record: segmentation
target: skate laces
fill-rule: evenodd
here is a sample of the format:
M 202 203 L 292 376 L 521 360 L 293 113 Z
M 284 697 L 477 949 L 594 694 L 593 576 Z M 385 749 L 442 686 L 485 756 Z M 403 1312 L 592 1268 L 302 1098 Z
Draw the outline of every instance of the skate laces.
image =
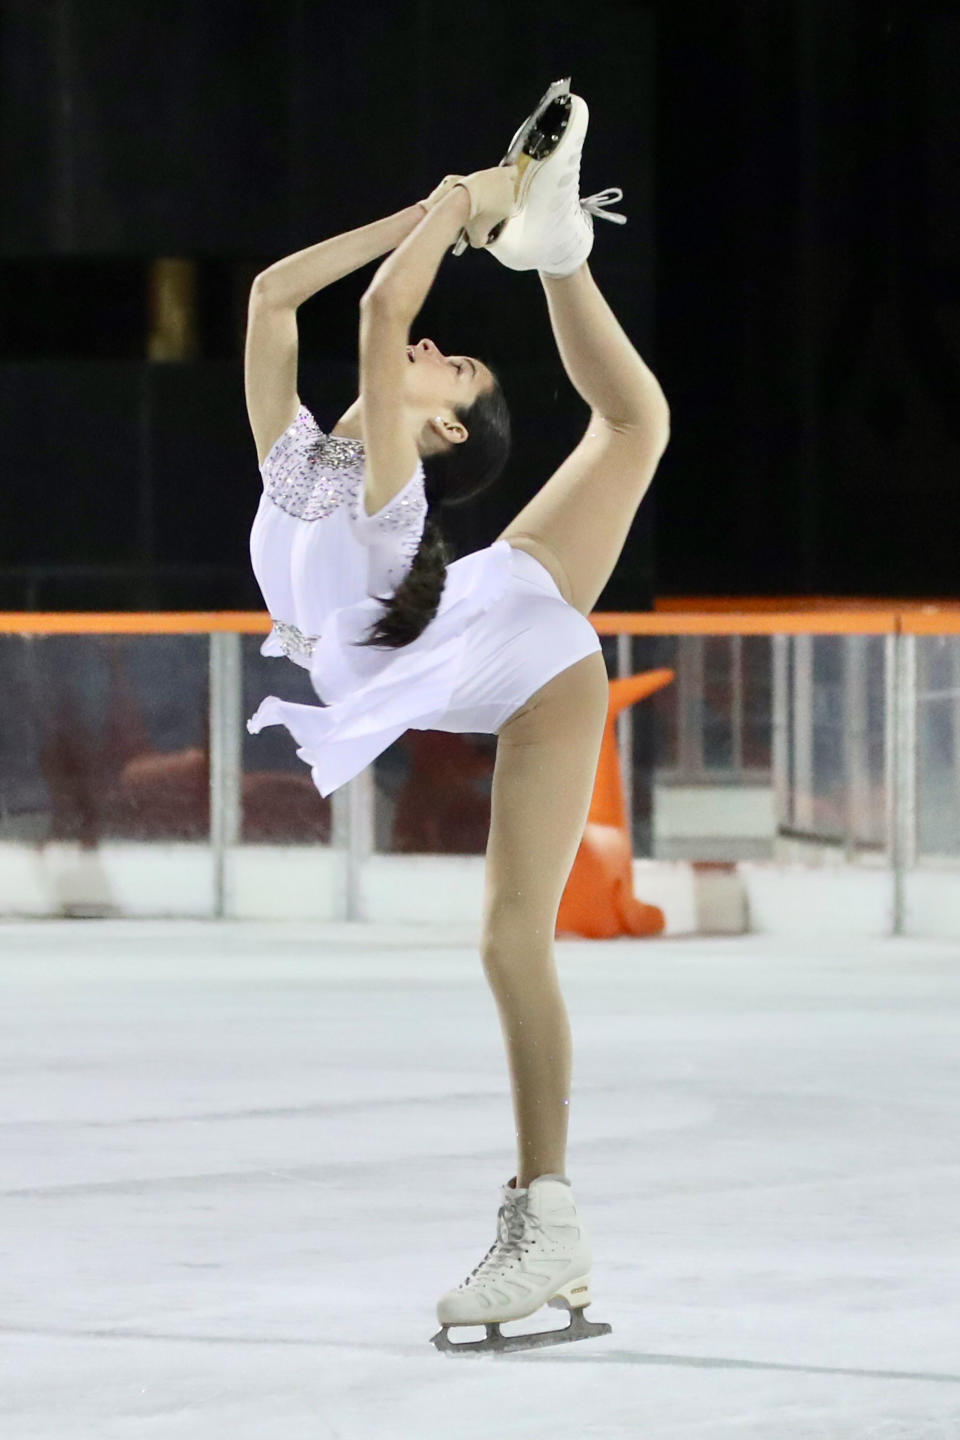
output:
M 609 187 L 587 198 L 579 198 L 580 209 L 594 217 L 620 224 L 627 224 L 627 217 L 620 214 L 608 213 L 605 207 L 622 202 L 623 192 L 620 187 Z M 576 160 L 576 178 L 573 192 L 579 196 L 580 171 L 582 160 L 582 149 Z
M 597 218 L 620 224 L 627 224 L 627 217 L 621 214 L 613 213 L 608 213 L 605 207 L 622 201 L 623 193 L 619 187 L 610 187 L 594 195 L 580 200 L 580 204 L 582 208 Z
M 529 1228 L 542 1228 L 539 1218 L 529 1213 L 526 1207 L 527 1195 L 519 1195 L 507 1200 L 498 1212 L 498 1237 L 482 1261 L 471 1273 L 470 1280 L 484 1269 L 487 1275 L 519 1254 Z

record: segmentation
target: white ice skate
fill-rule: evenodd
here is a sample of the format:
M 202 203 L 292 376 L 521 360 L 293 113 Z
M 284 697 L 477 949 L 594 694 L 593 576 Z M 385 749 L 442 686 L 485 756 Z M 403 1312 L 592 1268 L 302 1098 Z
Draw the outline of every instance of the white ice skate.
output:
M 612 188 L 582 200 L 579 194 L 579 165 L 589 120 L 589 110 L 583 98 L 571 94 L 569 78 L 551 84 L 538 106 L 517 132 L 501 164 L 517 164 L 519 175 L 516 201 L 512 215 L 493 230 L 486 247 L 503 265 L 515 270 L 536 269 L 552 277 L 570 274 L 586 260 L 593 247 L 593 216 L 621 224 L 626 223 L 626 216 L 608 213 L 604 207 L 622 200 L 622 189 Z M 463 231 L 453 251 L 458 255 L 467 244 Z
M 533 177 L 547 158 L 554 153 L 568 125 L 571 114 L 570 77 L 550 85 L 535 109 L 519 127 L 499 165 L 504 166 L 516 164 L 519 172 L 516 199 L 512 215 L 518 215 Z M 458 257 L 469 245 L 467 229 L 462 229 L 453 247 L 453 254 Z M 496 238 L 508 222 L 504 220 L 490 232 L 490 239 Z
M 458 1288 L 447 1293 L 438 1302 L 437 1313 L 442 1329 L 431 1339 L 438 1349 L 450 1354 L 501 1353 L 551 1346 L 610 1333 L 611 1325 L 586 1321 L 583 1311 L 591 1303 L 590 1284 L 591 1249 L 583 1223 L 579 1218 L 568 1178 L 550 1173 L 533 1180 L 527 1190 L 516 1190 L 515 1178 L 503 1186 L 503 1202 L 498 1214 L 498 1237 L 485 1258 Z M 568 1326 L 538 1333 L 502 1336 L 500 1323 L 529 1316 L 545 1304 L 571 1312 Z M 485 1340 L 452 1342 L 448 1333 L 450 1326 L 486 1326 Z

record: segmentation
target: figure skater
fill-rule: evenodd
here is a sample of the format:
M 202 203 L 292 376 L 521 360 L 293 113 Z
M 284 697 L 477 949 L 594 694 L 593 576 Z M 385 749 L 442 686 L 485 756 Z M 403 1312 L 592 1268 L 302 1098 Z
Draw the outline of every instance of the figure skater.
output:
M 297 705 L 268 696 L 248 725 L 254 733 L 266 724 L 285 723 L 323 796 L 345 783 L 409 728 L 497 734 L 482 924 L 482 964 L 498 1008 L 509 1064 L 518 1149 L 518 1173 L 503 1187 L 495 1244 L 466 1280 L 439 1300 L 437 1348 L 453 1351 L 525 1348 L 609 1331 L 583 1318 L 590 1296 L 591 1248 L 565 1172 L 571 1068 L 570 1030 L 552 944 L 560 900 L 584 830 L 608 702 L 608 681 L 598 636 L 587 619 L 610 575 L 669 438 L 669 411 L 660 386 L 620 326 L 588 268 L 595 216 L 619 191 L 579 200 L 579 163 L 588 121 L 587 105 L 557 81 L 500 167 L 445 179 L 422 203 L 284 258 L 258 275 L 250 295 L 245 361 L 246 401 L 265 487 L 250 537 L 254 570 L 274 624 L 262 651 L 306 666 L 322 706 Z M 511 269 L 538 271 L 562 364 L 590 413 L 582 440 L 492 545 L 447 564 L 437 511 L 469 499 L 500 476 L 510 449 L 509 415 L 496 373 L 479 358 L 443 353 L 430 338 L 410 344 L 409 333 L 444 256 L 465 229 L 473 249 L 485 248 Z M 314 293 L 388 251 L 360 304 L 360 396 L 326 434 L 297 395 L 297 308 Z M 529 1316 L 547 1302 L 572 1312 L 566 1330 L 503 1338 L 499 1323 Z M 453 1343 L 448 1326 L 486 1325 L 485 1341 Z

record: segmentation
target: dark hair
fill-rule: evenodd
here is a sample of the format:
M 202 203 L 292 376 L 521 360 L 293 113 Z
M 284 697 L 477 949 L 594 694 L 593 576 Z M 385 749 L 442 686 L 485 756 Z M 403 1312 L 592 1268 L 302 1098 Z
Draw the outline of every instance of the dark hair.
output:
M 358 645 L 397 649 L 416 640 L 437 613 L 446 579 L 446 568 L 451 557 L 436 515 L 441 507 L 459 505 L 475 497 L 498 479 L 508 460 L 511 443 L 510 414 L 497 375 L 492 388 L 480 393 L 471 406 L 453 406 L 454 414 L 468 429 L 468 439 L 422 458 L 428 511 L 422 538 L 408 573 L 391 597 L 380 597 L 387 609 Z

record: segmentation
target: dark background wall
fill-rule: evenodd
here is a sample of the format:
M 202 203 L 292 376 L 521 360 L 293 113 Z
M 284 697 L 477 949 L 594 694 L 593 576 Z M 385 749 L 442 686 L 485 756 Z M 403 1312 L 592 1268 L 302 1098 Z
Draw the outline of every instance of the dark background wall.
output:
M 629 334 L 658 372 L 673 407 L 673 441 L 599 608 L 645 608 L 656 593 L 956 594 L 960 436 L 960 178 L 957 153 L 960 21 L 946 4 L 719 0 L 712 4 L 472 4 L 465 13 L 433 0 L 352 6 L 290 0 L 279 8 L 237 0 L 171 0 L 139 7 L 113 0 L 3 0 L 0 4 L 0 454 L 0 608 L 229 607 L 258 604 L 245 549 L 260 482 L 241 389 L 246 292 L 256 271 L 288 252 L 421 199 L 444 173 L 491 165 L 549 81 L 567 73 L 592 107 L 582 173 L 584 193 L 620 184 L 629 226 L 598 225 L 592 268 Z M 489 541 L 579 438 L 586 414 L 557 361 L 538 282 L 473 252 L 446 261 L 414 330 L 448 349 L 483 355 L 500 370 L 515 415 L 516 453 L 498 492 L 448 524 L 458 554 Z M 302 306 L 300 395 L 330 426 L 356 393 L 357 302 L 373 271 L 370 266 Z M 196 333 L 185 359 L 149 358 L 157 260 L 190 260 L 196 300 Z
M 658 481 L 657 574 L 664 591 L 957 594 L 960 523 L 960 9 L 926 0 L 799 0 L 737 4 L 663 6 L 658 19 L 657 352 L 676 418 L 673 442 Z

